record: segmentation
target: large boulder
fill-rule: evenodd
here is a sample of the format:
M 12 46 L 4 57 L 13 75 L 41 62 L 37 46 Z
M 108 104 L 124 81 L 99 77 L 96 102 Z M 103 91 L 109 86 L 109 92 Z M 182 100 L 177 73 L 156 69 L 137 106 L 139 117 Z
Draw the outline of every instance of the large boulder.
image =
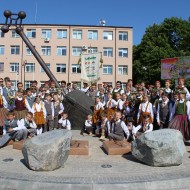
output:
M 26 141 L 23 146 L 22 152 L 26 163 L 29 168 L 36 171 L 50 171 L 63 167 L 68 157 L 70 148 L 70 143 L 72 135 L 71 131 L 70 131 L 63 129 L 58 129 L 60 130 L 56 130 L 44 133 L 31 139 L 27 140 Z
M 186 152 L 186 149 L 183 141 L 183 137 L 180 131 L 173 129 L 163 129 L 161 130 L 154 131 L 144 134 L 143 134 L 136 139 L 132 144 L 132 155 L 140 161 L 145 163 L 146 164 L 152 166 L 173 166 L 182 164 L 182 161 L 184 156 Z

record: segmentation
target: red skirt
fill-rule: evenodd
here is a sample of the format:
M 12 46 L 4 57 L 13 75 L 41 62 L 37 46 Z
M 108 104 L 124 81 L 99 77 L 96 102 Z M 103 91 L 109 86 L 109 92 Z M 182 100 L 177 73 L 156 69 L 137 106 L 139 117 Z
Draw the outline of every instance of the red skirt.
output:
M 43 112 L 35 112 L 34 116 L 34 120 L 36 124 L 37 125 L 41 125 L 46 123 Z
M 0 126 L 4 126 L 4 122 L 7 118 L 7 110 L 4 108 L 0 108 Z
M 186 115 L 175 115 L 171 122 L 170 121 L 169 128 L 173 129 L 177 129 L 178 130 L 182 133 L 184 140 L 189 140 L 189 129 L 188 120 L 188 116 Z

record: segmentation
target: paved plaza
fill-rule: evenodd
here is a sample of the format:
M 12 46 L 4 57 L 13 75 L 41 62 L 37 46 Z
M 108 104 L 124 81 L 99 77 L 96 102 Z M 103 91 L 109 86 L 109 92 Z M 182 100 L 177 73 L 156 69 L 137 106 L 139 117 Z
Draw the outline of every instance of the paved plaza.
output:
M 187 154 L 182 165 L 170 167 L 151 167 L 139 162 L 130 154 L 121 156 L 117 155 L 108 155 L 101 149 L 102 142 L 97 137 L 81 136 L 79 131 L 75 130 L 73 133 L 73 139 L 80 140 L 89 140 L 89 156 L 69 156 L 64 168 L 49 172 L 37 172 L 29 170 L 24 164 L 22 153 L 18 150 L 12 149 L 12 145 L 0 149 L 0 189 L 13 190 L 34 190 L 39 189 L 54 190 L 58 189 L 71 190 L 77 189 L 86 190 L 102 190 L 106 189 L 113 190 L 122 190 L 126 189 L 133 190 L 139 189 L 158 190 L 166 190 L 175 189 L 186 190 L 190 189 L 190 154 L 188 150 L 190 150 L 190 146 L 187 147 Z

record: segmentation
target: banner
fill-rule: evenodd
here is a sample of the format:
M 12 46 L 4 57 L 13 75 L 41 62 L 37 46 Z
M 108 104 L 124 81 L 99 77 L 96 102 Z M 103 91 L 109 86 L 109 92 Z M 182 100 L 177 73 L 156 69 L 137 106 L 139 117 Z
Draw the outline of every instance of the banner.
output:
M 186 78 L 190 78 L 190 56 L 185 57 L 170 58 L 162 59 L 161 62 L 161 79 L 169 79 L 173 78 L 176 79 L 181 77 Z
M 99 80 L 99 76 L 100 60 L 100 55 L 101 57 L 100 53 L 92 53 L 90 54 L 81 54 L 81 80 L 88 82 L 95 82 Z

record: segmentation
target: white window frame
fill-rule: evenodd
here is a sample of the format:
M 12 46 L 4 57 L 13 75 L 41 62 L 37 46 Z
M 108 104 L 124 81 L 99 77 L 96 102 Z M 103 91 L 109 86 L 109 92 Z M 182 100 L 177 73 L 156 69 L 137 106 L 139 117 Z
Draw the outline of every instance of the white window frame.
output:
M 67 30 L 65 29 L 57 29 L 57 38 L 60 39 L 66 39 L 67 37 Z
M 122 89 L 126 89 L 127 83 L 122 83 L 121 86 Z
M 50 39 L 52 34 L 52 30 L 50 29 L 42 29 L 42 39 L 49 38 Z
M 5 53 L 5 46 L 4 45 L 0 45 L 0 55 L 4 55 Z
M 128 55 L 128 48 L 119 48 L 118 51 L 118 56 L 121 57 L 126 57 L 127 59 Z
M 26 36 L 29 38 L 36 38 L 36 29 L 27 29 L 26 32 Z
M 15 62 L 16 63 L 10 63 L 10 72 L 12 73 L 16 73 L 17 72 L 18 74 L 19 70 L 19 63 Z
M 26 55 L 33 55 L 29 48 L 26 46 Z M 34 47 L 35 49 L 35 46 Z
M 35 63 L 25 63 L 25 72 L 28 73 L 34 73 L 35 71 Z
M 19 55 L 20 53 L 20 46 L 18 45 L 11 45 L 11 50 L 10 54 L 13 55 Z
M 56 73 L 66 73 L 66 64 L 62 63 L 57 63 L 56 66 Z M 60 66 L 60 71 L 58 71 L 58 69 Z M 64 69 L 65 69 L 65 72 L 61 70 Z
M 97 53 L 98 52 L 98 48 L 96 47 L 88 47 L 88 53 Z
M 128 65 L 118 65 L 118 75 L 128 75 Z
M 128 32 L 126 31 L 119 31 L 119 40 L 122 41 L 128 41 Z
M 73 30 L 72 33 L 72 38 L 75 39 L 81 40 L 82 38 L 82 30 Z
M 113 48 L 112 48 L 107 47 L 103 48 L 103 56 L 108 57 L 113 57 Z
M 14 80 L 11 80 L 11 89 L 16 91 L 17 89 L 17 85 L 18 81 Z
M 79 64 L 72 64 L 72 74 L 77 74 L 81 73 L 81 69 Z M 74 68 L 76 71 L 73 71 Z
M 66 56 L 67 52 L 67 47 L 65 46 L 57 46 L 57 56 Z
M 0 73 L 4 72 L 4 62 L 0 62 Z
M 111 65 L 103 65 L 102 72 L 103 75 L 112 75 L 113 73 L 113 66 Z M 109 69 L 111 69 L 111 72 L 109 72 Z M 105 71 L 106 68 L 106 73 Z
M 106 40 L 113 40 L 113 31 L 104 31 L 103 34 L 103 39 Z
M 25 89 L 30 88 L 32 84 L 33 81 L 25 81 Z
M 98 31 L 96 30 L 88 30 L 88 39 L 93 40 L 98 40 Z
M 41 55 L 46 56 L 50 56 L 51 54 L 51 46 L 41 46 Z
M 41 67 L 40 69 L 40 73 L 45 73 L 44 69 Z M 46 63 L 46 65 L 50 71 L 50 63 Z
M 19 34 L 17 34 L 15 30 L 12 30 L 11 35 L 12 38 L 20 38 Z
M 80 55 L 82 52 L 82 47 L 72 47 L 72 55 L 75 56 L 80 56 Z

